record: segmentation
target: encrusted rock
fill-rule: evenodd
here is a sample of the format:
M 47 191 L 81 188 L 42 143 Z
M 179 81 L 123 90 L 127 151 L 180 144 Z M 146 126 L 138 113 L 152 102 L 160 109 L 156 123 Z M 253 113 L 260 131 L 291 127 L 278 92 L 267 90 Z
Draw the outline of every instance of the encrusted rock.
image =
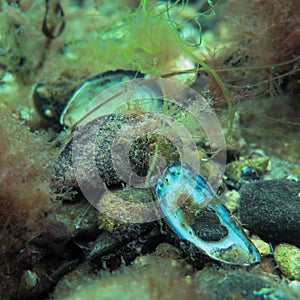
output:
M 300 280 L 300 249 L 292 245 L 285 243 L 283 243 L 278 245 L 275 249 L 274 253 L 274 257 L 276 262 L 284 276 L 288 277 L 289 279 L 293 279 Z
M 250 239 L 257 249 L 262 257 L 264 257 L 270 255 L 272 251 L 270 244 L 269 244 L 262 240 L 259 236 L 255 235 L 252 235 Z
M 259 181 L 247 184 L 241 189 L 241 197 L 239 211 L 240 219 L 243 225 L 253 233 L 258 234 L 261 238 L 267 242 L 288 242 L 296 245 L 300 245 L 300 200 L 299 196 L 300 188 L 300 182 L 283 179 L 275 180 Z
M 224 196 L 225 196 L 225 202 L 224 204 L 228 210 L 232 213 L 233 213 L 237 210 L 239 203 L 240 199 L 240 195 L 237 191 L 231 190 L 233 191 L 227 191 Z
M 230 180 L 235 181 L 233 182 L 238 182 L 242 179 L 248 180 L 251 179 L 259 179 L 262 175 L 267 169 L 269 165 L 269 161 L 270 162 L 268 157 L 261 157 L 257 158 L 249 159 L 235 161 L 228 163 L 226 167 L 226 174 Z
M 201 299 L 211 299 L 215 300 L 224 299 L 245 299 L 249 300 L 264 299 L 288 299 L 295 300 L 299 298 L 291 292 L 286 286 L 280 285 L 274 280 L 265 276 L 261 276 L 257 273 L 253 273 L 243 270 L 222 270 L 212 267 L 207 267 L 197 273 L 195 277 L 195 284 L 199 286 L 197 289 L 201 295 Z

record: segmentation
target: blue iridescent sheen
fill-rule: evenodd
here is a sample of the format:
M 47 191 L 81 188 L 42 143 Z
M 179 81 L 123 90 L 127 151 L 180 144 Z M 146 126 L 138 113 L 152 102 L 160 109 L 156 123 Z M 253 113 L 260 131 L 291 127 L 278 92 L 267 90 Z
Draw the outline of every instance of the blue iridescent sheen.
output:
M 260 257 L 258 251 L 245 234 L 243 230 L 230 214 L 224 205 L 218 202 L 213 192 L 204 179 L 189 166 L 176 161 L 169 166 L 158 181 L 155 187 L 156 196 L 158 197 L 160 211 L 170 227 L 180 238 L 188 241 L 193 244 L 200 250 L 212 258 L 228 264 L 245 265 L 249 265 L 260 261 Z M 201 238 L 191 224 L 195 223 L 192 216 L 196 216 L 205 207 L 215 214 L 219 221 L 220 226 L 226 229 L 227 234 L 219 240 L 208 241 Z

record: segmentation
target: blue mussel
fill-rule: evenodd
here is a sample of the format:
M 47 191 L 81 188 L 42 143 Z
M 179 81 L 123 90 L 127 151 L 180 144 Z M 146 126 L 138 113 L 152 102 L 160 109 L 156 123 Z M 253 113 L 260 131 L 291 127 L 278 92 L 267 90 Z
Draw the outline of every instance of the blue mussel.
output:
M 165 171 L 155 186 L 155 191 L 159 204 L 160 211 L 170 227 L 181 238 L 193 244 L 200 250 L 212 258 L 225 263 L 239 265 L 248 265 L 260 262 L 260 257 L 258 251 L 245 234 L 243 230 L 230 214 L 224 205 L 218 202 L 211 189 L 204 179 L 186 164 L 182 164 L 178 162 L 173 162 Z M 201 227 L 206 225 L 199 216 L 204 208 L 215 216 L 221 230 L 218 236 L 210 239 L 201 233 Z
M 193 244 L 200 250 L 212 258 L 228 264 L 249 265 L 261 261 L 258 251 L 245 234 L 240 226 L 230 214 L 224 205 L 218 202 L 213 192 L 204 179 L 185 163 L 173 162 L 165 171 L 155 185 L 155 191 L 161 213 L 169 225 L 179 237 Z M 117 85 L 128 80 L 146 78 L 143 74 L 133 71 L 116 70 L 97 75 L 87 80 L 77 89 L 60 114 L 60 124 L 67 128 L 75 128 L 78 124 L 82 126 L 82 121 L 90 111 L 96 111 L 95 115 L 91 114 L 91 119 L 110 114 L 114 107 L 120 107 L 124 100 L 119 94 L 127 86 Z M 134 96 L 138 98 L 143 98 L 143 109 L 147 112 L 159 112 L 163 105 L 163 94 L 156 81 L 150 81 L 146 84 L 136 88 Z M 35 102 L 37 107 L 43 107 L 39 111 L 50 110 L 45 106 L 47 102 L 41 105 L 43 98 L 38 96 L 38 90 L 35 94 Z M 209 225 L 203 216 L 203 210 L 208 211 L 213 220 Z M 203 227 L 211 227 L 212 234 L 203 233 Z M 112 106 L 108 105 L 108 101 Z

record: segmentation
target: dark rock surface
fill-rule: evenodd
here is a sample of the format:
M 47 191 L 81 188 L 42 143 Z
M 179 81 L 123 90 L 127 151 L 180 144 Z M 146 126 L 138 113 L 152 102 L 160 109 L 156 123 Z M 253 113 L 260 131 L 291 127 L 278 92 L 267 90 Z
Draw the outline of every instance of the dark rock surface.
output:
M 243 225 L 253 233 L 260 235 L 266 242 L 288 242 L 296 245 L 300 245 L 300 182 L 297 182 L 285 179 L 281 179 L 277 180 L 269 180 L 250 183 L 244 186 L 241 191 L 241 198 L 239 212 L 240 219 Z

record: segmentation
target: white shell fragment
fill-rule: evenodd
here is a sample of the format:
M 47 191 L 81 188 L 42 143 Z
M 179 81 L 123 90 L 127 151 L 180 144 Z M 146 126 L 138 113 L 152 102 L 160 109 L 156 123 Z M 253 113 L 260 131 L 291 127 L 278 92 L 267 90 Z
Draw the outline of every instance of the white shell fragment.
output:
M 181 238 L 188 241 L 193 244 L 200 250 L 212 258 L 225 263 L 237 265 L 249 265 L 260 261 L 260 257 L 256 248 L 246 236 L 241 227 L 234 220 L 224 205 L 217 202 L 211 189 L 203 178 L 199 175 L 188 165 L 175 162 L 166 169 L 162 177 L 155 186 L 155 190 L 161 212 L 169 225 L 176 233 Z M 211 240 L 200 231 L 205 230 L 205 222 L 200 216 L 204 208 L 218 220 L 216 225 L 222 229 L 219 238 L 211 238 Z

